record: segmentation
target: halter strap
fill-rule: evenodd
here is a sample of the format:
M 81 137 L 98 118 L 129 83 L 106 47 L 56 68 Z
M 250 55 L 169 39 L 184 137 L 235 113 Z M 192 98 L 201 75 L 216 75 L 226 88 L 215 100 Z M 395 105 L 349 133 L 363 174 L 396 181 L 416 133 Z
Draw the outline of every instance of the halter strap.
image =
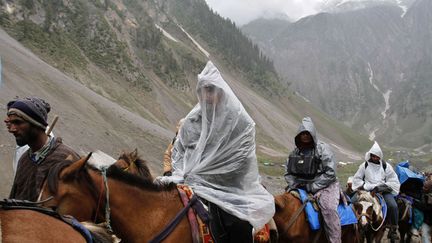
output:
M 380 224 L 377 228 L 374 228 L 372 224 L 372 220 L 370 216 L 365 213 L 360 214 L 357 218 L 357 221 L 359 221 L 359 219 L 363 216 L 367 217 L 366 218 L 369 222 L 371 229 L 376 232 L 381 228 L 385 221 L 385 219 L 384 217 Z
M 358 222 L 359 220 L 362 216 L 365 216 L 367 220 L 371 221 L 372 220 L 370 216 L 365 213 L 360 213 L 362 214 L 358 215 L 357 220 Z

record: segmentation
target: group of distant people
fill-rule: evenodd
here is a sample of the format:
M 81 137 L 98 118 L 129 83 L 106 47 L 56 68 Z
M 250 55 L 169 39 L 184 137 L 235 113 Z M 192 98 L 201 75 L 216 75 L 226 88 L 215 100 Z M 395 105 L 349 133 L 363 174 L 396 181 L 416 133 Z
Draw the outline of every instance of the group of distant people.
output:
M 253 242 L 252 234 L 253 228 L 260 229 L 272 218 L 275 212 L 274 198 L 260 183 L 255 147 L 255 123 L 214 65 L 210 61 L 199 75 L 196 89 L 198 104 L 178 123 L 176 135 L 164 153 L 163 176 L 157 178 L 158 183 L 187 183 L 207 206 L 213 219 L 209 224 L 215 242 Z M 7 105 L 7 115 L 5 122 L 8 131 L 14 135 L 18 146 L 28 145 L 28 149 L 19 157 L 10 198 L 35 201 L 50 168 L 59 164 L 71 163 L 79 158 L 75 151 L 62 143 L 61 138 L 46 134 L 47 115 L 52 107 L 41 98 L 25 98 L 11 101 Z M 302 189 L 310 193 L 317 199 L 325 223 L 324 228 L 330 242 L 341 242 L 341 227 L 337 209 L 340 198 L 340 188 L 336 173 L 336 165 L 333 153 L 328 145 L 317 139 L 316 129 L 310 117 L 304 117 L 294 139 L 296 147 L 287 157 L 285 178 L 289 189 Z M 394 196 L 399 193 L 400 183 L 391 165 L 385 162 L 379 146 L 376 142 L 366 154 L 365 162 L 361 164 L 352 181 L 352 190 L 364 190 L 382 193 L 388 207 L 389 239 L 398 239 L 397 230 L 398 211 Z M 418 208 L 422 210 L 430 210 L 430 205 L 420 197 Z M 430 213 L 425 213 L 424 223 L 430 223 Z M 431 192 L 430 182 L 424 186 L 425 193 Z

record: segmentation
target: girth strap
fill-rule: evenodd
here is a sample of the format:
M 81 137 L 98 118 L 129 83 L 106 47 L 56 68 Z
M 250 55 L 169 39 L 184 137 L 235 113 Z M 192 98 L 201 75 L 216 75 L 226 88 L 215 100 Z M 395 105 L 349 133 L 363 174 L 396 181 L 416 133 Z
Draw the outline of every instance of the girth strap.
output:
M 304 201 L 306 202 L 303 202 L 301 207 L 297 209 L 297 210 L 290 219 L 284 228 L 282 232 L 286 232 L 294 223 L 297 219 L 306 206 L 306 205 L 308 202 L 308 200 Z

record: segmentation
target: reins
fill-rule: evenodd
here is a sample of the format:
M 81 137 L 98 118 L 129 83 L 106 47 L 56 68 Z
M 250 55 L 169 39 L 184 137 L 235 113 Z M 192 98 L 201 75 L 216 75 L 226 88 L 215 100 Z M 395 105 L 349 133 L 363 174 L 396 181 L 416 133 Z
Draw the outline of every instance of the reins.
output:
M 175 228 L 186 214 L 191 207 L 199 214 L 205 210 L 204 207 L 201 203 L 196 195 L 197 194 L 194 194 L 186 206 L 181 209 L 181 210 L 162 231 L 151 240 L 150 239 L 149 243 L 158 243 L 165 239 Z M 208 222 L 209 219 L 203 218 L 203 222 Z
M 7 207 L 20 206 L 24 206 L 35 207 L 39 205 L 49 201 L 53 199 L 55 197 L 51 196 L 41 201 L 39 200 L 35 202 L 26 200 L 8 199 L 4 199 L 1 201 L 0 202 L 0 206 Z

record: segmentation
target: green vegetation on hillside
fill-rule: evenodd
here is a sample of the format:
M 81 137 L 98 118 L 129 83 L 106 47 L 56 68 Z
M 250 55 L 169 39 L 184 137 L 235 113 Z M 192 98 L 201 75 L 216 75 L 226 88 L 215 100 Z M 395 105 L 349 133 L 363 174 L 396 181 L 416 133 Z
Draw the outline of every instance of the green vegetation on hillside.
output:
M 78 47 L 68 38 L 66 34 L 60 31 L 45 32 L 41 27 L 28 20 L 23 20 L 8 26 L 11 31 L 10 33 L 18 40 L 35 51 L 42 56 L 47 59 L 53 60 L 55 66 L 62 70 L 71 71 L 69 68 L 71 63 L 74 67 L 83 68 L 88 64 L 85 58 L 81 53 Z
M 160 77 L 165 83 L 174 88 L 181 89 L 188 86 L 187 73 L 191 72 L 198 73 L 198 69 L 203 67 L 205 63 L 198 58 L 184 51 L 183 48 L 175 48 L 175 44 L 171 43 L 169 45 L 164 42 L 162 32 L 155 26 L 155 22 L 147 13 L 144 4 L 150 4 L 135 0 L 125 0 L 124 2 L 128 8 L 128 9 L 136 18 L 139 27 L 132 33 L 134 42 L 137 47 L 139 57 L 147 67 L 152 69 L 154 73 Z
M 173 0 L 170 13 L 176 17 L 189 32 L 205 41 L 211 48 L 217 51 L 220 56 L 224 58 L 227 63 L 244 73 L 246 78 L 251 81 L 251 86 L 269 95 L 280 95 L 285 93 L 287 89 L 280 81 L 279 77 L 274 69 L 273 62 L 260 51 L 257 45 L 252 43 L 236 26 L 232 21 L 223 18 L 211 10 L 204 1 L 190 0 Z
M 72 72 L 73 68 L 84 69 L 88 63 L 87 59 L 105 71 L 122 77 L 133 84 L 146 90 L 152 90 L 147 78 L 141 73 L 128 54 L 126 44 L 116 38 L 115 34 L 106 19 L 103 15 L 103 11 L 99 11 L 91 5 L 88 1 L 82 0 L 73 1 L 65 3 L 62 1 L 48 0 L 41 3 L 30 1 L 22 1 L 24 20 L 17 19 L 11 20 L 14 16 L 8 16 L 8 21 L 2 21 L 2 26 L 17 39 L 34 51 L 41 54 L 46 59 L 62 70 L 68 72 Z M 33 14 L 44 19 L 42 24 L 33 23 L 30 18 Z M 45 11 L 36 12 L 36 4 Z

